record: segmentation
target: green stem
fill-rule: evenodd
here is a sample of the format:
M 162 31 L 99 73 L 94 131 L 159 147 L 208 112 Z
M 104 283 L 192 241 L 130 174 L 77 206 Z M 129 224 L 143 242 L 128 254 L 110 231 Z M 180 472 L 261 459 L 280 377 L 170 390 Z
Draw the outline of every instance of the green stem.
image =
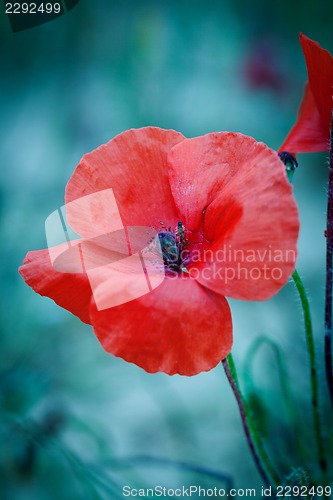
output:
M 312 408 L 314 428 L 321 470 L 325 473 L 327 467 L 322 439 L 321 427 L 318 403 L 318 380 L 316 366 L 315 348 L 311 316 L 309 303 L 305 289 L 301 279 L 295 268 L 292 278 L 295 284 L 299 294 L 302 306 L 305 326 L 306 341 L 309 359 L 310 367 L 312 402 Z M 330 175 L 328 204 L 328 220 L 331 224 L 329 231 L 331 237 L 327 239 L 328 243 L 327 262 L 326 298 L 325 309 L 325 352 L 326 370 L 328 382 L 332 381 L 330 388 L 331 396 L 333 393 L 333 377 L 330 378 L 331 372 L 328 368 L 330 353 L 329 339 L 330 335 L 331 316 L 331 311 L 327 311 L 331 309 L 332 289 L 332 252 L 328 251 L 333 247 L 329 242 L 333 241 L 333 201 L 330 205 L 330 200 L 333 200 L 333 189 L 330 189 L 333 185 L 333 158 L 332 154 L 333 148 L 333 135 L 331 135 Z M 288 157 L 281 156 L 284 153 L 280 153 L 281 161 L 285 162 L 288 179 L 292 183 L 294 167 L 298 167 L 297 160 L 287 152 Z
M 279 483 L 279 479 L 274 469 L 271 464 L 268 456 L 264 448 L 259 434 L 254 423 L 250 410 L 241 392 L 240 388 L 235 364 L 232 355 L 230 354 L 222 362 L 226 374 L 231 387 L 234 393 L 239 409 L 243 427 L 248 444 L 254 460 L 264 482 L 268 485 L 273 484 L 275 486 Z
M 311 391 L 312 397 L 312 408 L 314 428 L 321 470 L 325 473 L 327 468 L 322 438 L 321 426 L 318 402 L 318 381 L 316 365 L 316 358 L 311 315 L 309 301 L 302 281 L 296 269 L 292 275 L 292 278 L 296 286 L 300 298 L 303 311 L 306 338 L 306 342 L 309 360 L 310 368 Z

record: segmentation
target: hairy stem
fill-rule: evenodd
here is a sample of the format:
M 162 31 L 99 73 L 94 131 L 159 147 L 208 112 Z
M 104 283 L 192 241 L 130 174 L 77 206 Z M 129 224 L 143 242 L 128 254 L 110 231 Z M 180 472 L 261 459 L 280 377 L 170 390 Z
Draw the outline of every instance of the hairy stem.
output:
M 318 400 L 318 381 L 316 365 L 315 344 L 313 334 L 312 322 L 309 303 L 305 288 L 301 279 L 296 269 L 295 268 L 292 278 L 296 286 L 301 301 L 303 312 L 305 328 L 307 350 L 309 359 L 310 369 L 311 388 L 313 421 L 319 459 L 321 468 L 324 473 L 326 470 L 326 462 L 323 445 L 321 427 Z
M 326 243 L 326 279 L 325 302 L 325 361 L 326 375 L 331 401 L 333 406 L 333 386 L 332 351 L 332 271 L 333 245 L 333 116 L 332 114 L 330 145 L 329 169 L 328 190 L 327 212 Z
M 258 470 L 266 486 L 275 485 L 279 483 L 277 476 L 262 445 L 261 439 L 253 422 L 251 413 L 241 393 L 239 384 L 235 365 L 231 353 L 222 362 L 223 367 L 232 390 L 235 396 L 238 407 L 246 439 L 251 453 Z

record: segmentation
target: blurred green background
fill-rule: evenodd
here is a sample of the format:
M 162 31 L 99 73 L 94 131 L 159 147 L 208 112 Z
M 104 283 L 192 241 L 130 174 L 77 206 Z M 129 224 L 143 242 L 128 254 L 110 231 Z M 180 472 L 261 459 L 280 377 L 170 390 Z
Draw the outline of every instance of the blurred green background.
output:
M 231 478 L 236 488 L 258 487 L 263 483 L 254 466 L 243 435 L 237 408 L 221 367 L 192 378 L 151 374 L 104 353 L 90 328 L 46 298 L 41 298 L 25 285 L 16 271 L 28 250 L 45 248 L 44 222 L 47 216 L 64 202 L 64 187 L 81 156 L 128 128 L 152 125 L 175 129 L 190 137 L 217 130 L 231 130 L 248 134 L 277 150 L 294 121 L 307 73 L 298 40 L 300 30 L 333 52 L 333 9 L 331 0 L 319 1 L 209 0 L 204 2 L 81 0 L 73 10 L 48 24 L 13 34 L 2 7 L 0 18 L 1 66 L 0 91 L 2 163 L 0 193 L 1 235 L 1 256 L 0 459 L 0 499 L 49 499 L 122 498 L 121 486 L 141 487 L 158 484 L 174 487 L 183 484 L 225 487 L 224 475 Z M 242 384 L 249 399 L 266 446 L 282 479 L 295 467 L 304 467 L 314 482 L 320 480 L 312 428 L 308 361 L 306 353 L 301 308 L 292 282 L 265 304 L 231 301 L 234 325 L 234 354 Z M 327 168 L 327 155 L 299 155 L 300 166 L 293 180 L 302 223 L 298 267 L 311 299 L 321 391 L 321 414 L 326 427 L 325 440 L 329 448 L 332 413 L 328 405 L 323 363 L 324 240 Z M 286 371 L 280 378 L 273 349 L 263 345 L 256 354 L 247 355 L 252 344 L 264 334 L 280 346 Z M 176 461 L 195 464 L 208 470 L 184 470 Z M 292 402 L 288 405 L 280 382 L 287 382 Z M 325 483 L 332 482 L 332 467 Z M 169 459 L 164 462 L 144 457 Z

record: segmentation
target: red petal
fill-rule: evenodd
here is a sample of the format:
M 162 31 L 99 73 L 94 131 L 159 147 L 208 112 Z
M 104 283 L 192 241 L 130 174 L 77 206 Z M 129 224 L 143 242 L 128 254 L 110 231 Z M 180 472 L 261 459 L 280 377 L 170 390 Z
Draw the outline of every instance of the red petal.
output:
M 293 153 L 320 152 L 329 150 L 329 133 L 324 126 L 316 104 L 313 97 L 312 93 L 308 84 L 306 84 L 303 99 L 299 111 L 296 123 L 290 131 L 279 151 L 287 151 Z
M 152 226 L 159 227 L 160 221 L 172 226 L 177 222 L 178 218 L 169 183 L 167 165 L 167 152 L 176 144 L 184 139 L 183 135 L 174 131 L 151 127 L 134 129 L 125 132 L 83 157 L 68 183 L 66 191 L 66 203 L 87 195 L 108 189 L 112 189 L 124 225 L 139 226 Z M 82 236 L 88 238 L 114 230 L 108 214 L 108 204 L 98 199 L 82 210 L 71 211 L 67 215 L 69 224 Z
M 202 137 L 186 140 L 172 149 L 168 156 L 172 189 L 182 219 L 188 228 L 195 231 L 202 230 L 205 238 L 211 241 L 210 252 L 201 256 L 206 262 L 196 263 L 190 268 L 192 275 L 208 288 L 223 295 L 248 300 L 264 300 L 275 294 L 287 281 L 294 268 L 297 251 L 296 246 L 299 227 L 298 213 L 291 186 L 287 179 L 284 166 L 277 154 L 262 143 L 241 134 L 229 133 L 214 133 Z M 227 255 L 221 263 L 223 249 L 238 251 L 236 257 Z M 235 273 L 234 279 L 228 279 L 227 269 L 231 273 L 237 269 L 239 265 L 246 270 L 241 273 Z M 258 267 L 260 274 L 259 279 L 255 270 L 250 277 L 249 271 Z M 280 268 L 272 276 L 272 272 L 275 267 Z M 276 262 L 277 254 L 281 262 Z M 264 273 L 264 265 L 269 269 Z
M 82 274 L 70 274 L 55 271 L 51 263 L 49 252 L 48 250 L 30 251 L 24 260 L 23 265 L 19 268 L 19 272 L 27 284 L 36 292 L 43 296 L 46 296 L 52 299 L 60 306 L 66 309 L 76 315 L 84 322 L 90 324 L 89 309 L 90 303 L 92 299 L 92 292 L 86 275 Z
M 157 288 L 150 293 L 136 300 L 99 312 L 94 305 L 91 310 L 92 323 L 96 334 L 105 350 L 139 366 L 151 373 L 160 371 L 171 375 L 176 373 L 190 376 L 211 369 L 230 353 L 232 344 L 232 324 L 230 310 L 226 299 L 206 290 L 193 280 L 187 278 L 183 279 L 179 278 L 168 278 Z
M 248 154 L 247 142 L 243 147 L 242 142 L 248 138 L 242 134 L 230 133 L 213 133 L 191 139 L 186 139 L 171 150 L 168 155 L 168 162 L 171 187 L 181 220 L 189 231 L 202 232 L 207 209 L 228 182 L 233 174 L 233 165 L 234 159 L 239 156 L 236 149 L 242 146 L 242 155 L 245 162 Z M 211 240 L 211 234 L 204 234 Z
M 312 93 L 322 120 L 323 125 L 327 135 L 327 142 L 329 139 L 331 125 L 333 102 L 333 57 L 328 51 L 324 49 L 316 42 L 302 34 L 300 34 L 300 40 L 307 67 L 309 83 Z

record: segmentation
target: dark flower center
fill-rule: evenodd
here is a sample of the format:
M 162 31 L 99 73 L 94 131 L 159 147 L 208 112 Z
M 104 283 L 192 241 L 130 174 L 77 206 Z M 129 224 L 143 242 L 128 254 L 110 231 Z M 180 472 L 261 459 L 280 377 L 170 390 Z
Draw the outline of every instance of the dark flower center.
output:
M 188 244 L 185 234 L 185 226 L 179 221 L 174 232 L 171 227 L 167 228 L 163 227 L 158 233 L 158 236 L 161 247 L 165 271 L 172 273 L 176 272 L 179 273 L 180 271 L 188 273 L 186 266 L 190 263 L 190 253 L 186 248 Z

